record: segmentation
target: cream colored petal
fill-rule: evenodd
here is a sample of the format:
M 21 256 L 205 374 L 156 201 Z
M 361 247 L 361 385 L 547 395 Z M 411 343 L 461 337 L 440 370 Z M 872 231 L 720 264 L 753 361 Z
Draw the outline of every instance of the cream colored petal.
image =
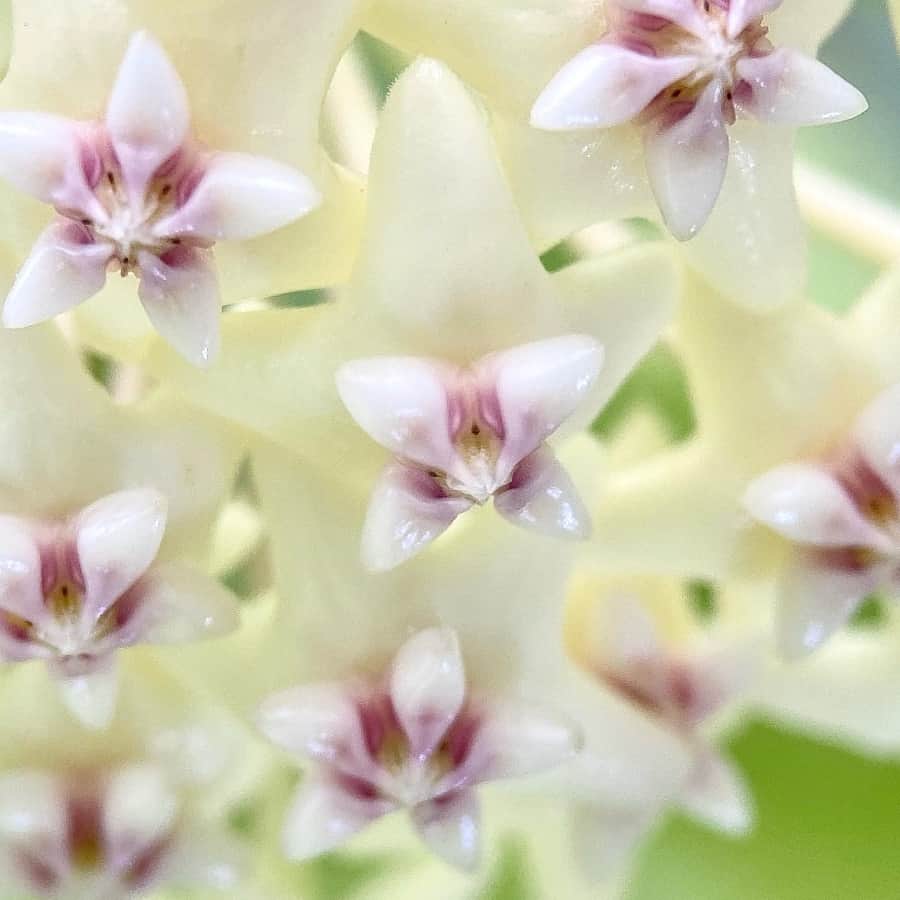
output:
M 845 629 L 813 656 L 802 661 L 771 667 L 755 693 L 756 705 L 789 727 L 801 729 L 825 740 L 840 742 L 859 752 L 878 756 L 895 755 L 900 745 L 900 722 L 896 714 L 897 693 L 900 682 L 900 641 L 896 621 L 891 621 L 886 627 L 875 629 Z
M 714 210 L 700 234 L 683 248 L 688 261 L 719 289 L 748 308 L 762 311 L 774 309 L 800 297 L 806 281 L 806 250 L 805 235 L 796 206 L 792 177 L 793 130 L 744 120 L 729 128 L 731 151 L 727 173 Z M 741 272 L 741 279 L 734 279 L 734 272 Z
M 285 0 L 264 0 L 250 9 L 240 0 L 200 0 L 187 6 L 168 0 L 138 0 L 128 3 L 91 0 L 62 7 L 50 0 L 17 0 L 14 11 L 14 50 L 8 74 L 0 87 L 0 107 L 39 110 L 80 118 L 100 118 L 131 34 L 142 29 L 151 33 L 169 55 L 189 94 L 193 134 L 212 148 L 258 154 L 284 162 L 302 171 L 326 197 L 321 210 L 274 235 L 226 248 L 219 258 L 228 301 L 332 283 L 347 276 L 359 233 L 362 194 L 360 184 L 330 164 L 318 145 L 319 110 L 337 60 L 355 33 L 361 0 L 296 4 Z
M 562 65 L 604 32 L 602 17 L 594 0 L 536 0 L 525 5 L 515 0 L 499 0 L 485 4 L 477 0 L 461 0 L 450 5 L 436 0 L 379 0 L 364 23 L 367 30 L 413 55 L 427 55 L 442 59 L 478 90 L 490 97 L 500 107 L 518 112 L 524 121 L 536 97 Z
M 834 441 L 871 395 L 871 378 L 860 346 L 847 339 L 839 320 L 810 304 L 793 304 L 777 314 L 760 316 L 734 309 L 724 298 L 696 282 L 690 283 L 680 313 L 675 340 L 685 362 L 701 429 L 724 446 L 718 465 L 739 466 L 750 472 L 801 456 L 808 458 Z M 784 427 L 772 428 L 774 422 L 784 423 Z
M 370 168 L 369 215 L 361 256 L 354 274 L 354 302 L 361 316 L 387 331 L 393 344 L 407 345 L 414 353 L 470 362 L 486 353 L 553 333 L 558 314 L 550 282 L 529 242 L 500 167 L 483 115 L 464 85 L 444 65 L 432 60 L 419 60 L 395 83 L 384 110 Z
M 851 310 L 849 318 L 854 340 L 865 347 L 868 360 L 877 370 L 881 384 L 892 384 L 900 381 L 900 292 L 900 265 L 895 265 L 887 269 Z
M 452 795 L 448 795 L 420 804 L 409 812 L 417 832 L 429 849 L 449 864 L 465 871 L 476 871 L 480 855 L 480 811 L 477 793 L 471 790 L 464 790 Z
M 119 672 L 117 662 L 114 656 L 98 662 L 96 668 L 83 674 L 73 676 L 57 675 L 56 680 L 62 702 L 75 719 L 85 728 L 100 731 L 107 729 L 114 716 L 119 692 Z
M 656 206 L 648 184 L 639 130 L 630 125 L 587 132 L 563 133 L 543 132 L 513 118 L 498 116 L 494 118 L 494 133 L 512 186 L 530 234 L 536 246 L 544 250 L 574 232 L 596 222 L 638 216 L 657 217 Z
M 853 6 L 853 0 L 793 0 L 781 4 L 779 8 L 768 16 L 766 21 L 771 30 L 770 35 L 772 40 L 776 45 L 796 48 L 812 55 L 816 53 L 819 47 L 838 26 Z
M 671 321 L 682 286 L 680 272 L 670 247 L 647 243 L 569 266 L 552 276 L 554 286 L 562 296 L 564 313 L 568 326 L 573 330 L 591 335 L 603 348 L 603 362 L 599 377 L 582 405 L 562 427 L 562 435 L 570 434 L 587 426 L 603 408 L 640 359 L 655 345 Z
M 4 414 L 0 419 L 0 494 L 6 511 L 68 513 L 108 492 L 107 452 L 114 439 L 112 409 L 102 389 L 82 368 L 76 356 L 52 324 L 19 331 L 0 330 L 0 401 Z

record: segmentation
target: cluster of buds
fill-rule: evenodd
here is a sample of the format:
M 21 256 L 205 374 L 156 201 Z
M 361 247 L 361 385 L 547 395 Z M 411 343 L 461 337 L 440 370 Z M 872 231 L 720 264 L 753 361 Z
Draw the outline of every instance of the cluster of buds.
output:
M 0 179 L 3 183 L 0 480 L 0 895 L 115 900 L 176 889 L 273 900 L 315 894 L 325 871 L 318 857 L 364 846 L 383 862 L 357 896 L 467 896 L 487 885 L 511 840 L 528 848 L 540 898 L 624 891 L 636 847 L 670 809 L 735 836 L 754 827 L 753 791 L 717 743 L 752 711 L 831 730 L 866 748 L 900 745 L 883 723 L 799 699 L 796 658 L 817 652 L 827 676 L 853 631 L 848 623 L 867 596 L 900 588 L 900 278 L 890 271 L 843 320 L 801 298 L 808 259 L 791 181 L 793 128 L 849 120 L 867 109 L 863 94 L 815 57 L 851 3 L 804 0 L 503 0 L 228 0 L 187 10 L 173 2 L 15 0 L 9 65 L 0 86 Z M 675 443 L 633 405 L 601 441 L 591 423 L 628 403 L 622 384 L 662 340 L 685 366 L 699 426 Z M 379 110 L 366 71 L 364 29 L 394 47 L 404 64 Z M 565 266 L 550 266 L 542 252 L 597 222 L 607 238 L 571 241 Z M 701 616 L 686 586 L 701 579 L 716 584 L 716 609 Z M 871 642 L 894 635 L 890 618 Z

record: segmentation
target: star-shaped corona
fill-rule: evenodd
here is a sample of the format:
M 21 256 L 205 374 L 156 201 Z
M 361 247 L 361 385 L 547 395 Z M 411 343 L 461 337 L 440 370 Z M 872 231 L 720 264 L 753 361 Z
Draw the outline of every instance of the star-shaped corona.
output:
M 537 99 L 530 115 L 533 126 L 549 130 L 607 128 L 634 121 L 642 130 L 647 175 L 669 231 L 682 240 L 692 238 L 708 220 L 723 185 L 729 157 L 728 127 L 740 117 L 782 125 L 803 126 L 843 121 L 861 113 L 868 107 L 861 93 L 820 62 L 794 49 L 775 47 L 768 37 L 766 15 L 780 8 L 783 0 L 609 0 L 606 5 L 607 31 L 598 42 L 581 51 L 560 70 Z
M 0 657 L 9 662 L 44 660 L 59 683 L 65 702 L 84 723 L 98 728 L 107 724 L 113 714 L 116 692 L 115 655 L 119 649 L 140 643 L 171 643 L 224 633 L 238 626 L 237 609 L 227 592 L 193 570 L 173 564 L 154 566 L 166 524 L 166 500 L 157 490 L 137 489 L 110 494 L 64 520 L 29 520 L 13 516 L 0 516 Z
M 352 416 L 371 437 L 395 454 L 395 461 L 384 470 L 374 491 L 363 536 L 363 558 L 373 570 L 390 568 L 411 557 L 444 531 L 460 513 L 493 497 L 497 511 L 515 524 L 559 537 L 584 538 L 589 534 L 589 518 L 572 483 L 545 442 L 575 410 L 597 379 L 602 361 L 602 348 L 591 336 L 571 335 L 524 345 L 484 357 L 464 368 L 440 360 L 384 357 L 346 363 L 337 373 L 339 393 Z
M 54 207 L 57 217 L 43 232 L 19 272 L 2 310 L 6 327 L 25 327 L 63 313 L 102 290 L 110 271 L 139 277 L 139 298 L 155 328 L 187 358 L 198 365 L 208 365 L 217 352 L 220 299 L 212 248 L 220 240 L 245 240 L 276 230 L 318 207 L 322 197 L 307 177 L 286 164 L 252 154 L 211 150 L 191 134 L 187 91 L 161 46 L 146 31 L 133 35 L 113 85 L 102 121 L 77 121 L 42 112 L 3 112 L 0 116 L 0 174 L 17 188 Z
M 428 628 L 414 635 L 399 648 L 383 678 L 297 687 L 267 699 L 259 715 L 259 726 L 273 742 L 312 761 L 317 768 L 306 776 L 287 816 L 283 844 L 288 855 L 302 860 L 334 848 L 378 818 L 398 809 L 406 808 L 419 835 L 432 850 L 455 866 L 472 869 L 479 860 L 480 830 L 476 786 L 485 781 L 519 776 L 552 768 L 576 753 L 578 736 L 568 723 L 527 705 L 481 697 L 467 685 L 464 662 L 456 634 L 449 628 Z

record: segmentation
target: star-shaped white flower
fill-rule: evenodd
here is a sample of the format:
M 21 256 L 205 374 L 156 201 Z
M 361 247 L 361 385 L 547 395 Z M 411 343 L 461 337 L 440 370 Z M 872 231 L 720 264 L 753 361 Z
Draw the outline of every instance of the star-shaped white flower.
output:
M 568 723 L 523 705 L 492 702 L 469 690 L 457 635 L 448 628 L 429 628 L 418 633 L 401 645 L 384 676 L 368 681 L 303 686 L 273 696 L 265 702 L 259 716 L 260 728 L 277 744 L 318 764 L 314 772 L 307 775 L 287 815 L 283 843 L 288 856 L 302 860 L 334 848 L 377 818 L 401 808 L 408 808 L 413 825 L 424 842 L 452 865 L 473 869 L 479 860 L 480 832 L 476 785 L 486 781 L 525 775 L 553 767 L 574 755 L 578 738 Z
M 231 482 L 239 450 L 223 430 L 182 409 L 161 392 L 132 410 L 115 406 L 50 324 L 27 330 L 0 332 L 1 399 L 6 414 L 0 438 L 0 658 L 7 662 L 46 661 L 72 711 L 87 724 L 100 728 L 109 722 L 115 708 L 117 650 L 134 644 L 182 642 L 223 633 L 238 625 L 235 601 L 216 581 L 201 574 L 211 524 Z
M 800 126 L 842 121 L 864 112 L 867 103 L 860 93 L 823 64 L 795 50 L 777 47 L 770 41 L 766 17 L 781 7 L 784 0 L 608 0 L 606 7 L 607 30 L 601 40 L 583 50 L 561 69 L 537 99 L 530 115 L 533 126 L 549 130 L 612 127 L 632 121 L 641 127 L 650 182 L 668 229 L 681 240 L 693 237 L 706 223 L 722 189 L 729 158 L 728 128 L 740 117 L 782 125 Z
M 239 624 L 234 600 L 213 581 L 182 565 L 153 565 L 163 538 L 166 519 L 166 498 L 154 489 L 132 489 L 103 497 L 64 521 L 30 520 L 8 515 L 0 515 L 0 658 L 8 662 L 43 660 L 58 681 L 67 705 L 86 723 L 103 727 L 110 719 L 116 702 L 116 651 L 135 644 L 180 642 L 227 633 Z
M 577 265 L 551 278 L 544 270 L 526 236 L 480 110 L 462 84 L 440 63 L 421 59 L 397 82 L 385 107 L 373 155 L 366 238 L 348 292 L 331 305 L 301 312 L 274 310 L 236 315 L 230 358 L 203 379 L 167 352 L 149 357 L 150 371 L 177 386 L 195 402 L 265 434 L 318 466 L 339 466 L 346 477 L 376 483 L 362 550 L 371 568 L 386 569 L 406 560 L 445 530 L 460 513 L 491 498 L 499 512 L 524 527 L 574 537 L 584 536 L 589 526 L 575 488 L 549 448 L 594 418 L 631 367 L 652 346 L 667 322 L 678 287 L 678 276 L 665 247 L 648 244 Z M 378 476 L 385 459 L 370 437 L 392 452 L 396 459 Z
M 345 278 L 357 239 L 362 195 L 359 183 L 330 162 L 318 142 L 320 107 L 339 56 L 355 34 L 358 0 L 297 5 L 280 0 L 264 0 L 251 10 L 238 0 L 226 0 L 213 10 L 186 12 L 172 0 L 111 13 L 108 4 L 95 0 L 63 7 L 46 0 L 24 0 L 13 9 L 13 53 L 0 92 L 0 171 L 11 184 L 7 201 L 11 217 L 0 235 L 4 248 L 3 291 L 9 291 L 14 269 L 22 267 L 4 313 L 7 324 L 20 325 L 52 316 L 99 292 L 99 296 L 80 307 L 75 317 L 82 337 L 105 352 L 137 358 L 152 333 L 138 303 L 134 304 L 132 279 L 105 279 L 107 269 L 140 275 L 139 293 L 156 327 L 195 363 L 209 363 L 217 347 L 219 306 L 244 299 L 328 284 Z M 51 224 L 47 203 L 57 210 Z
M 459 514 L 493 497 L 497 512 L 517 525 L 560 537 L 585 538 L 589 534 L 590 520 L 569 477 L 544 441 L 566 421 L 597 381 L 603 357 L 599 343 L 588 336 L 573 335 L 532 343 L 487 356 L 464 368 L 443 361 L 418 358 L 379 357 L 347 363 L 338 372 L 338 390 L 351 415 L 372 438 L 395 454 L 395 461 L 384 470 L 374 490 L 363 536 L 363 557 L 371 569 L 385 569 L 404 561 L 440 535 Z
M 317 207 L 322 197 L 305 176 L 280 162 L 247 154 L 209 151 L 192 138 L 186 89 L 163 49 L 147 32 L 134 35 L 112 86 L 102 122 L 76 121 L 41 112 L 6 112 L 0 115 L 0 173 L 17 187 L 55 208 L 58 218 L 41 234 L 3 306 L 3 323 L 8 327 L 23 327 L 43 321 L 88 299 L 103 287 L 109 270 L 138 275 L 140 299 L 156 328 L 192 362 L 208 365 L 217 350 L 220 297 L 211 249 L 218 240 L 249 239 L 284 226 Z
M 866 106 L 859 93 L 814 60 L 817 48 L 849 9 L 850 0 L 785 0 L 781 3 L 710 0 L 708 12 L 701 0 L 662 2 L 635 0 L 530 0 L 526 2 L 459 0 L 450 11 L 440 0 L 377 0 L 366 21 L 368 31 L 413 53 L 428 53 L 445 60 L 486 98 L 510 181 L 535 243 L 544 248 L 595 222 L 635 216 L 658 218 L 658 200 L 673 232 L 684 238 L 698 229 L 712 208 L 707 224 L 683 249 L 693 265 L 724 294 L 747 306 L 772 308 L 799 297 L 806 279 L 805 240 L 792 185 L 793 130 L 786 121 L 809 123 L 851 116 Z M 574 130 L 545 132 L 528 124 L 533 112 L 537 124 Z M 727 126 L 735 102 L 736 124 Z

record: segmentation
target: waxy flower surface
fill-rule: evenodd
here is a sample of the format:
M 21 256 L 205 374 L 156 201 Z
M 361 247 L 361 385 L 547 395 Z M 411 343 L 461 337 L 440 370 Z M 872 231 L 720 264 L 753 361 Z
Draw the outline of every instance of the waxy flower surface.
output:
M 0 657 L 9 662 L 46 661 L 73 713 L 98 728 L 109 722 L 115 706 L 117 650 L 134 644 L 179 642 L 223 633 L 238 625 L 237 611 L 228 592 L 185 562 L 203 563 L 205 535 L 226 488 L 234 465 L 234 450 L 227 448 L 219 431 L 182 412 L 172 401 L 158 396 L 139 410 L 118 409 L 81 368 L 51 325 L 2 334 L 3 402 L 7 415 L 0 459 Z
M 340 54 L 353 36 L 357 2 L 296 4 L 269 0 L 251 10 L 237 0 L 184 10 L 179 3 L 83 2 L 62 6 L 45 0 L 20 0 L 13 10 L 13 54 L 0 90 L 0 170 L 13 186 L 5 200 L 11 213 L 2 230 L 4 290 L 13 289 L 4 309 L 5 324 L 21 326 L 53 315 L 99 293 L 76 314 L 81 334 L 105 352 L 137 358 L 150 333 L 131 279 L 107 278 L 107 270 L 140 275 L 139 294 L 153 325 L 194 363 L 208 364 L 217 350 L 219 306 L 248 298 L 332 283 L 345 275 L 358 234 L 360 185 L 330 161 L 319 144 L 318 111 Z
M 348 294 L 333 305 L 294 312 L 276 310 L 236 315 L 232 358 L 202 378 L 166 353 L 150 357 L 151 370 L 177 382 L 196 403 L 254 428 L 318 465 L 338 459 L 350 479 L 376 482 L 362 549 L 370 568 L 387 569 L 405 560 L 442 532 L 462 512 L 492 497 L 499 512 L 521 526 L 559 535 L 583 538 L 590 526 L 574 487 L 544 440 L 559 441 L 594 418 L 633 365 L 655 342 L 670 314 L 678 277 L 665 248 L 650 245 L 572 268 L 551 279 L 529 245 L 480 111 L 458 80 L 441 64 L 423 59 L 396 83 L 384 112 L 370 172 L 370 215 L 363 247 Z M 378 475 L 384 459 L 365 432 L 395 454 L 396 461 Z M 594 281 L 601 268 L 606 276 L 601 290 Z M 415 141 L 409 130 L 411 121 L 419 123 Z
M 752 0 L 684 0 L 669 3 L 609 0 L 606 5 L 607 33 L 564 66 L 537 99 L 530 115 L 533 126 L 550 130 L 610 127 L 633 121 L 642 127 L 648 178 L 668 228 L 678 239 L 692 238 L 706 222 L 722 189 L 729 157 L 728 127 L 740 117 L 786 125 L 808 125 L 839 121 L 859 114 L 867 108 L 862 94 L 822 64 L 794 50 L 775 47 L 769 39 L 765 16 L 777 10 L 783 3 Z
M 405 560 L 444 531 L 460 513 L 493 497 L 498 512 L 515 524 L 557 536 L 583 538 L 589 534 L 589 519 L 569 478 L 543 441 L 561 426 L 597 380 L 602 358 L 601 346 L 590 337 L 573 335 L 525 345 L 482 358 L 468 369 L 429 359 L 384 357 L 347 363 L 338 371 L 338 389 L 352 416 L 374 439 L 397 455 L 380 477 L 368 513 L 363 538 L 363 557 L 372 569 L 386 568 Z
M 806 244 L 792 185 L 793 135 L 787 119 L 802 125 L 857 114 L 866 107 L 859 93 L 814 60 L 817 49 L 851 6 L 847 0 L 785 0 L 781 3 L 710 2 L 708 12 L 700 0 L 655 3 L 578 0 L 454 4 L 451 12 L 441 0 L 412 4 L 407 0 L 378 0 L 366 21 L 373 33 L 414 53 L 425 52 L 445 60 L 483 94 L 495 115 L 495 130 L 507 170 L 534 241 L 546 247 L 595 222 L 634 216 L 658 217 L 658 205 L 674 234 L 689 238 L 712 215 L 684 251 L 691 264 L 724 294 L 751 308 L 772 308 L 800 297 L 806 281 Z M 570 133 L 544 132 L 529 124 L 533 115 L 536 125 L 578 129 Z M 737 89 L 744 81 L 756 90 Z M 729 127 L 732 109 L 738 120 Z
M 842 318 L 809 305 L 766 317 L 746 316 L 738 330 L 724 300 L 698 286 L 680 318 L 676 339 L 697 399 L 698 432 L 692 439 L 616 474 L 604 492 L 592 542 L 595 559 L 620 570 L 653 568 L 656 572 L 721 580 L 740 575 L 779 579 L 778 642 L 782 652 L 795 657 L 819 644 L 849 618 L 867 581 L 875 588 L 885 583 L 869 569 L 890 549 L 886 542 L 890 504 L 858 508 L 849 497 L 872 497 L 872 485 L 885 484 L 893 441 L 891 387 L 898 379 L 895 323 L 898 281 L 896 272 L 889 272 Z M 873 679 L 862 649 L 868 642 L 889 679 L 892 637 L 877 632 L 847 636 L 851 646 L 835 651 L 847 678 Z M 825 555 L 834 564 L 824 568 L 816 551 L 831 529 L 856 527 L 855 540 L 866 538 L 845 557 Z M 751 514 L 765 514 L 766 523 L 805 538 L 803 542 L 774 542 L 740 505 L 745 494 Z M 852 739 L 865 743 L 868 728 L 881 735 L 882 724 L 877 713 L 857 721 L 845 720 Z M 780 693 L 773 689 L 763 701 L 778 710 Z M 759 609 L 768 610 L 769 591 L 761 584 Z M 758 435 L 773 421 L 780 426 L 762 442 Z M 802 703 L 790 701 L 791 710 L 803 720 Z M 830 681 L 827 665 L 816 671 Z
M 152 37 L 142 32 L 133 37 L 113 84 L 103 122 L 80 122 L 40 113 L 4 113 L 0 119 L 0 163 L 3 175 L 21 189 L 54 206 L 58 218 L 41 234 L 3 306 L 3 323 L 10 328 L 31 325 L 70 308 L 100 291 L 109 270 L 138 275 L 140 300 L 156 328 L 193 362 L 208 364 L 217 351 L 220 298 L 211 249 L 218 239 L 249 239 L 284 226 L 320 204 L 320 194 L 304 176 L 278 161 L 236 153 L 210 152 L 196 145 L 189 136 L 190 120 L 186 90 L 165 52 Z

